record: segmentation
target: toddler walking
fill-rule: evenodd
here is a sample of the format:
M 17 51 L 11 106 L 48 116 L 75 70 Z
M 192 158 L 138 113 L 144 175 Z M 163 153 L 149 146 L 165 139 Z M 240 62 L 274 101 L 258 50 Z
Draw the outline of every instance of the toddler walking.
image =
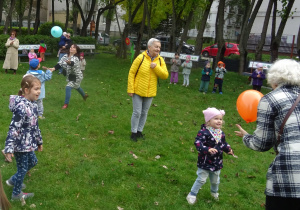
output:
M 40 80 L 32 75 L 25 75 L 21 82 L 21 89 L 17 95 L 10 95 L 9 107 L 13 114 L 5 144 L 5 150 L 6 158 L 10 160 L 13 153 L 16 161 L 17 171 L 11 178 L 6 181 L 6 185 L 13 187 L 12 198 L 13 201 L 22 199 L 26 199 L 35 195 L 32 193 L 25 193 L 21 191 L 27 187 L 23 183 L 24 177 L 27 172 L 37 164 L 37 159 L 34 150 L 43 151 L 41 132 L 38 125 L 37 109 L 37 105 L 35 102 L 39 97 L 41 86 Z
M 225 140 L 225 135 L 221 129 L 223 122 L 223 117 L 225 114 L 225 110 L 219 110 L 215 108 L 207 108 L 203 112 L 206 124 L 201 125 L 201 129 L 198 133 L 194 143 L 198 152 L 198 160 L 197 164 L 198 168 L 197 173 L 198 176 L 192 187 L 190 192 L 186 198 L 189 204 L 193 205 L 196 201 L 196 197 L 200 188 L 205 184 L 207 178 L 209 177 L 211 185 L 211 194 L 217 201 L 219 197 L 218 192 L 220 180 L 220 173 L 223 166 L 223 152 L 225 152 L 236 157 L 233 152 L 229 144 Z
M 35 49 L 30 49 L 30 50 L 29 54 L 28 52 L 29 64 L 32 59 L 37 59 L 37 56 L 34 50 Z
M 45 43 L 44 44 L 44 40 L 41 40 L 40 42 L 40 46 L 38 51 L 40 54 L 41 61 L 39 62 L 44 61 L 45 61 L 45 54 L 47 47 Z
M 176 85 L 178 81 L 178 76 L 179 68 L 181 64 L 181 60 L 179 58 L 180 54 L 179 56 L 179 53 L 176 52 L 175 54 L 175 58 L 172 59 L 171 73 L 170 84 L 174 83 L 174 85 Z
M 45 117 L 43 115 L 44 109 L 43 104 L 43 100 L 45 97 L 45 81 L 47 81 L 51 79 L 52 77 L 52 71 L 46 68 L 46 72 L 42 71 L 43 70 L 38 70 L 40 67 L 39 60 L 37 59 L 32 59 L 30 62 L 30 66 L 31 70 L 29 70 L 28 69 L 27 74 L 30 74 L 36 77 L 40 80 L 41 84 L 41 92 L 37 101 L 36 102 L 38 106 L 38 118 L 41 119 L 45 119 Z
M 218 87 L 219 87 L 219 94 L 223 94 L 222 90 L 222 86 L 224 77 L 224 74 L 228 72 L 227 71 L 225 68 L 225 62 L 224 64 L 221 60 L 220 62 L 219 60 L 218 65 L 216 69 L 215 77 L 214 86 L 212 93 L 215 93 Z
M 251 77 L 253 78 L 252 82 L 253 88 L 254 90 L 261 91 L 261 86 L 263 85 L 263 81 L 265 78 L 265 74 L 263 72 L 263 65 L 262 63 L 258 63 L 257 65 L 257 69 L 252 73 Z
M 191 60 L 190 62 L 191 56 L 189 55 L 186 56 L 186 61 L 183 62 L 181 66 L 183 67 L 183 71 L 182 72 L 184 79 L 183 85 L 181 86 L 185 86 L 188 87 L 189 85 L 189 76 L 191 72 L 192 64 Z
M 207 93 L 210 80 L 210 76 L 212 75 L 212 70 L 209 62 L 207 62 L 207 63 L 203 70 L 202 71 L 202 75 L 200 85 L 199 91 L 202 92 L 204 93 L 202 94 L 206 94 Z

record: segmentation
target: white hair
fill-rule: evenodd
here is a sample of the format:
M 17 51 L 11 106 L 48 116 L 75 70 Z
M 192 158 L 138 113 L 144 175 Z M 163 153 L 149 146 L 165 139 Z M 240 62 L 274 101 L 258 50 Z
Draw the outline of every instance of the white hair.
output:
M 295 61 L 296 60 L 288 59 L 280 59 L 282 60 L 277 60 L 271 67 L 267 74 L 267 78 L 268 82 L 271 86 L 276 85 L 276 86 L 287 85 L 293 85 L 300 86 L 300 64 Z
M 154 42 L 159 42 L 161 41 L 155 38 L 150 38 L 152 39 L 149 39 L 147 46 L 150 47 L 148 46 L 152 46 Z

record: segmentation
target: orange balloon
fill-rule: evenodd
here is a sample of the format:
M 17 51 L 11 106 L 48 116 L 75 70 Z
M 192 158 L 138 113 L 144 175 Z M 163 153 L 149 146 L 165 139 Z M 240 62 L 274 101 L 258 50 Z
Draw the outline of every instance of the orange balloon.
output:
M 264 95 L 260 92 L 255 90 L 246 90 L 240 94 L 237 100 L 237 105 L 236 103 L 238 113 L 247 123 L 256 121 L 257 117 L 257 107 L 260 100 L 263 96 Z

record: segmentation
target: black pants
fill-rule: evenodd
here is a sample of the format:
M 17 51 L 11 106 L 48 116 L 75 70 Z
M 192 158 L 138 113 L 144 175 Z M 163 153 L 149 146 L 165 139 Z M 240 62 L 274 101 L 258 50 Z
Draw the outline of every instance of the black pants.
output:
M 221 79 L 215 79 L 214 84 L 214 86 L 213 91 L 216 92 L 217 88 L 218 86 L 219 88 L 219 92 L 222 92 L 222 88 L 223 80 Z
M 270 196 L 266 196 L 266 204 L 265 209 L 268 210 L 285 210 L 283 209 L 290 210 L 300 210 L 300 198 L 294 198 L 282 197 Z
M 261 91 L 261 86 L 255 85 L 253 85 L 253 90 Z

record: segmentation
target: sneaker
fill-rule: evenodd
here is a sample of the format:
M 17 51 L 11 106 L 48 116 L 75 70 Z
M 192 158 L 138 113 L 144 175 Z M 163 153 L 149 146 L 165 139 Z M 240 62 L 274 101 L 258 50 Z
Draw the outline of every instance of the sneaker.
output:
M 212 91 L 212 93 L 215 93 L 215 91 Z
M 219 199 L 219 193 L 211 193 L 211 195 L 214 199 L 218 201 Z
M 42 116 L 38 116 L 38 119 L 45 119 L 45 117 L 41 115 Z
M 60 109 L 67 109 L 68 108 L 68 104 L 64 104 L 62 108 Z
M 146 135 L 142 134 L 142 132 L 138 131 L 137 131 L 137 138 L 142 138 L 144 140 L 145 139 L 144 136 Z
M 186 199 L 190 205 L 191 205 L 195 204 L 196 200 L 196 196 L 194 196 L 189 193 L 186 198 Z
M 137 142 L 137 133 L 132 133 L 130 137 L 132 141 Z
M 219 92 L 219 94 L 224 94 L 221 92 Z
M 11 187 L 14 187 L 14 183 L 13 182 L 11 179 L 11 178 L 7 180 L 6 179 L 6 184 Z M 21 188 L 22 190 L 26 188 L 26 185 L 22 183 L 22 187 Z
M 86 99 L 90 96 L 87 94 L 86 93 L 83 97 L 84 101 L 86 101 Z
M 26 199 L 32 197 L 34 197 L 34 193 L 25 193 L 21 191 L 22 192 L 18 195 L 12 195 L 11 201 L 12 200 L 13 201 L 17 201 L 23 199 L 21 198 Z

